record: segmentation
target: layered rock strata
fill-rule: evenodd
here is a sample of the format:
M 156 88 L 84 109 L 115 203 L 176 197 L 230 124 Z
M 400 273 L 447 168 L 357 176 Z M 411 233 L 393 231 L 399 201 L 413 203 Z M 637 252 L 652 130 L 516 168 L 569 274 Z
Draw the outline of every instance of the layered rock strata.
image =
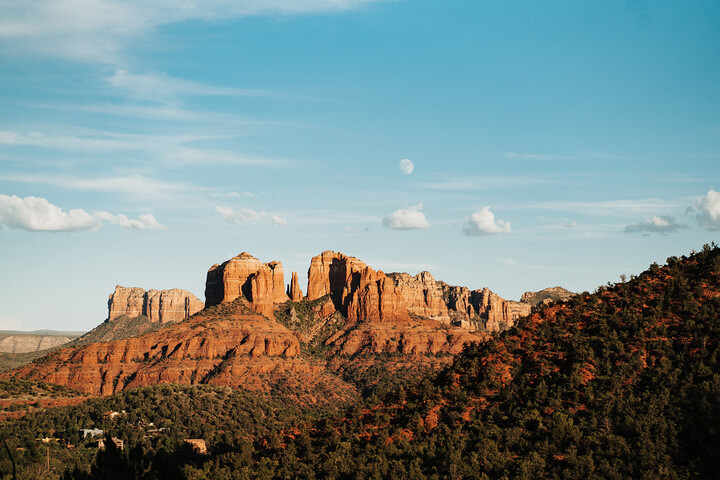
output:
M 446 323 L 454 322 L 472 330 L 497 331 L 507 329 L 513 325 L 515 319 L 530 313 L 531 305 L 519 302 L 508 301 L 486 288 L 472 291 L 466 287 L 452 286 L 440 281 L 436 281 L 429 272 L 422 272 L 414 276 L 404 273 L 393 273 L 389 274 L 407 305 L 410 313 L 422 317 L 436 320 Z
M 399 322 L 410 320 L 407 307 L 400 291 L 392 280 L 381 271 L 375 271 L 357 258 L 347 256 L 338 252 L 326 251 L 312 259 L 308 274 L 308 300 L 312 301 L 327 295 L 331 298 L 337 310 L 347 317 L 350 322 L 359 320 Z
M 117 285 L 114 292 L 109 296 L 108 305 L 108 320 L 111 321 L 123 315 L 133 318 L 143 314 L 152 322 L 166 323 L 183 321 L 204 308 L 204 304 L 191 293 L 181 289 L 161 290 L 152 289 L 148 291 L 137 287 L 124 287 Z
M 162 330 L 137 337 L 60 350 L 46 357 L 46 361 L 27 365 L 6 375 L 11 377 L 33 379 L 71 387 L 92 395 L 107 395 L 132 388 L 160 383 L 182 383 L 186 384 L 207 383 L 267 391 L 277 384 L 290 381 L 301 384 L 310 390 L 323 383 L 328 392 L 348 392 L 349 387 L 326 373 L 323 363 L 309 361 L 300 355 L 300 345 L 297 336 L 286 328 L 255 313 L 244 306 L 243 299 L 225 305 L 205 310 L 186 321 Z
M 267 316 L 271 316 L 276 304 L 287 301 L 288 297 L 285 292 L 284 276 L 281 262 L 272 262 L 264 264 L 246 251 L 219 265 L 212 265 L 207 274 L 205 294 L 207 306 L 217 305 L 223 302 L 229 302 L 241 297 L 246 299 L 257 313 Z

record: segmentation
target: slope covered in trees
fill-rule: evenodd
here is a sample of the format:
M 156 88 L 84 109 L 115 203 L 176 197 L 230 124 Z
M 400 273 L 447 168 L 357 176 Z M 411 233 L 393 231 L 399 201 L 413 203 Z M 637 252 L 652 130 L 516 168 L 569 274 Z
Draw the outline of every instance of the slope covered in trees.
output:
M 670 258 L 664 268 L 655 265 L 635 279 L 538 310 L 515 327 L 485 343 L 469 345 L 449 368 L 413 387 L 395 391 L 381 401 L 354 408 L 341 419 L 281 438 L 275 446 L 259 447 L 253 455 L 252 472 L 284 478 L 717 478 L 720 462 L 716 452 L 720 451 L 720 248 L 708 246 L 687 258 Z M 201 468 L 206 473 L 219 466 L 217 457 Z
M 720 303 L 720 249 L 712 245 L 688 257 L 670 258 L 665 266 L 654 265 L 636 278 L 537 309 L 513 328 L 482 343 L 469 344 L 448 367 L 415 383 L 396 387 L 380 398 L 372 397 L 338 414 L 314 421 L 305 414 L 290 414 L 287 422 L 285 408 L 273 403 L 262 411 L 273 421 L 257 431 L 250 423 L 226 422 L 223 415 L 238 415 L 238 408 L 257 411 L 257 401 L 243 396 L 248 406 L 202 407 L 212 414 L 182 434 L 205 436 L 209 449 L 208 455 L 192 455 L 174 440 L 134 440 L 128 429 L 126 451 L 100 451 L 91 469 L 81 463 L 64 478 L 108 478 L 110 470 L 120 478 L 346 478 L 468 478 L 483 479 L 506 478 L 717 478 L 720 467 Z M 195 404 L 182 400 L 177 425 L 187 421 Z M 142 402 L 134 402 L 137 418 L 148 407 Z M 196 398 L 220 398 L 218 393 L 195 393 Z M 6 435 L 11 433 L 18 423 L 5 425 Z M 161 396 L 146 404 L 162 403 Z

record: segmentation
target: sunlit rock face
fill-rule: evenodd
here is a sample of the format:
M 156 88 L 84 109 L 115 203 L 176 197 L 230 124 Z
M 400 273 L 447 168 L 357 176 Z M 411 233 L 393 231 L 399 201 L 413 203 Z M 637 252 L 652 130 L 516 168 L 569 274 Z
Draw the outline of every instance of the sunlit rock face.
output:
M 205 294 L 207 307 L 224 302 L 229 302 L 241 297 L 246 298 L 256 312 L 266 316 L 271 316 L 276 304 L 287 301 L 288 297 L 285 291 L 284 276 L 281 262 L 261 263 L 258 259 L 246 252 L 242 253 L 219 265 L 212 265 L 207 274 Z
M 123 315 L 133 318 L 144 314 L 150 321 L 162 323 L 177 322 L 184 320 L 203 309 L 205 305 L 191 293 L 181 289 L 161 290 L 152 290 L 146 291 L 141 288 L 116 286 L 115 291 L 109 296 L 108 305 L 108 320 L 111 321 Z

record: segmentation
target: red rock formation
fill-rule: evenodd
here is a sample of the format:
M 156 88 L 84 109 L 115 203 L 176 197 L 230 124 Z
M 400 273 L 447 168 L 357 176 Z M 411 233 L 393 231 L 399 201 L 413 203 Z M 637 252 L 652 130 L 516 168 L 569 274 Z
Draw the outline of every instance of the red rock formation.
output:
M 134 287 L 128 288 L 117 285 L 114 293 L 109 296 L 108 306 L 109 312 L 107 320 L 111 321 L 123 315 L 133 318 L 144 314 L 150 321 L 159 323 L 178 322 L 186 319 L 204 308 L 204 304 L 189 292 L 179 289 L 164 290 L 160 291 L 152 289 L 147 292 L 141 288 Z
M 389 321 L 393 322 L 409 320 L 408 311 L 400 290 L 396 288 L 392 280 L 381 271 L 375 271 L 360 260 L 338 252 L 326 251 L 312 259 L 308 274 L 308 300 L 313 300 L 327 295 L 331 297 L 336 309 L 352 321 L 364 320 L 375 321 Z
M 436 282 L 429 272 L 425 271 L 417 274 L 413 277 L 406 273 L 391 273 L 387 276 L 391 278 L 395 285 L 399 290 L 407 306 L 409 313 L 446 322 L 451 321 L 448 312 L 448 307 L 445 302 L 442 288 L 440 283 Z
M 291 301 L 296 302 L 302 301 L 303 297 L 303 293 L 299 286 L 298 278 L 297 273 L 293 271 L 291 277 L 291 283 L 287 289 L 287 295 Z
M 146 292 L 143 288 L 133 287 L 128 288 L 117 285 L 113 294 L 109 296 L 108 306 L 109 312 L 108 320 L 112 321 L 116 318 L 122 315 L 126 315 L 131 318 L 144 314 L 146 301 Z
M 530 313 L 530 305 L 507 301 L 487 289 L 471 291 L 465 287 L 454 287 L 435 280 L 429 272 L 421 272 L 413 277 L 406 273 L 393 273 L 386 275 L 380 271 L 376 272 L 361 261 L 338 252 L 326 251 L 312 259 L 308 274 L 308 299 L 313 300 L 329 294 L 337 310 L 351 321 L 381 321 L 404 322 L 412 315 L 447 323 L 456 320 L 467 329 L 495 331 L 503 330 L 512 326 L 516 318 Z
M 251 294 L 249 280 L 250 276 L 255 273 L 262 267 L 262 263 L 247 252 L 243 252 L 220 265 L 215 264 L 208 271 L 207 276 L 205 293 L 206 301 L 206 306 L 216 305 L 222 302 L 228 302 L 242 296 L 248 299 Z
M 220 265 L 214 265 L 208 270 L 205 293 L 207 306 L 217 305 L 222 302 L 229 302 L 241 297 L 247 299 L 258 313 L 268 316 L 272 315 L 275 304 L 289 300 L 285 292 L 283 268 L 281 262 L 272 262 L 265 264 L 246 252 L 242 253 Z
M 284 278 L 282 266 L 280 262 L 272 262 L 261 266 L 259 270 L 250 276 L 250 295 L 249 299 L 252 303 L 253 309 L 262 315 L 268 316 L 272 316 L 275 304 L 289 300 L 284 292 Z
M 513 326 L 516 318 L 530 314 L 531 310 L 531 305 L 506 300 L 492 292 L 487 287 L 482 290 L 477 290 L 472 292 L 471 300 L 476 307 L 480 318 L 484 320 L 484 329 L 492 332 L 504 330 Z
M 443 291 L 443 296 L 447 306 L 448 310 L 453 316 L 468 320 L 476 318 L 479 313 L 472 301 L 472 293 L 467 287 L 461 286 L 449 286 L 443 282 L 439 282 Z
M 356 258 L 347 256 L 339 252 L 325 251 L 319 255 L 312 258 L 308 273 L 308 281 L 307 296 L 308 300 L 314 300 L 326 295 L 332 295 L 334 300 L 338 299 L 340 307 L 344 304 L 345 298 L 351 291 L 358 287 L 357 282 L 353 283 L 353 275 L 359 277 L 360 273 L 368 266 Z
M 138 337 L 60 350 L 46 357 L 44 362 L 28 365 L 4 375 L 10 377 L 32 379 L 68 386 L 92 395 L 109 395 L 126 389 L 160 383 L 209 383 L 267 391 L 274 379 L 287 379 L 289 374 L 299 382 L 314 385 L 328 380 L 322 363 L 312 362 L 300 356 L 299 340 L 295 334 L 276 322 L 270 321 L 244 307 L 241 299 L 233 303 L 207 309 L 186 321 L 161 330 Z M 348 386 L 338 384 L 337 389 L 348 390 Z

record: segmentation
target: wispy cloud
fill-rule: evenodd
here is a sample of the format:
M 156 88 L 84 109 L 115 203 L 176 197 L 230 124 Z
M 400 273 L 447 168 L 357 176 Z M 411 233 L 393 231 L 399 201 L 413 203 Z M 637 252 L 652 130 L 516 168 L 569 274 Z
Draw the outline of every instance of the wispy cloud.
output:
M 422 229 L 430 226 L 422 210 L 422 204 L 418 204 L 404 209 L 399 209 L 388 216 L 383 218 L 383 226 L 387 228 L 407 230 L 412 229 Z
M 291 159 L 273 158 L 245 154 L 233 151 L 214 148 L 200 148 L 188 145 L 199 142 L 234 139 L 242 135 L 214 134 L 148 135 L 138 134 L 121 134 L 105 132 L 90 132 L 82 134 L 50 134 L 38 132 L 23 133 L 5 130 L 0 132 L 0 145 L 17 146 L 29 146 L 86 153 L 128 151 L 137 151 L 149 156 L 153 159 L 175 165 L 211 164 L 261 166 L 279 168 L 289 168 L 301 165 L 300 161 Z
M 218 206 L 214 209 L 218 213 L 229 223 L 239 225 L 249 223 L 255 223 L 262 221 L 269 220 L 273 225 L 282 226 L 288 225 L 286 219 L 276 214 L 269 214 L 263 211 L 259 212 L 253 209 L 247 208 L 235 208 L 224 206 Z
M 245 192 L 237 192 L 219 193 L 215 193 L 211 194 L 211 197 L 217 197 L 242 199 L 256 197 L 252 192 L 243 191 Z
M 12 44 L 17 52 L 54 56 L 88 62 L 115 63 L 129 45 L 140 45 L 143 39 L 162 26 L 174 23 L 192 21 L 226 21 L 251 15 L 274 14 L 286 15 L 347 10 L 378 0 L 207 0 L 199 6 L 194 2 L 173 2 L 165 0 L 153 0 L 125 2 L 116 0 L 37 0 L 30 2 L 0 2 L 0 41 Z
M 624 228 L 625 233 L 661 233 L 665 234 L 675 232 L 681 229 L 687 228 L 687 226 L 677 223 L 676 219 L 671 216 L 663 215 L 661 216 L 655 216 L 638 223 L 628 225 Z
M 144 214 L 139 216 L 139 219 L 135 220 L 129 219 L 126 215 L 122 214 L 114 215 L 110 213 L 101 211 L 94 214 L 96 218 L 118 225 L 124 228 L 135 230 L 143 230 L 168 229 L 157 221 L 153 214 Z
M 630 217 L 640 215 L 646 215 L 661 211 L 676 210 L 683 207 L 683 201 L 676 199 L 624 199 L 620 200 L 598 201 L 568 201 L 536 202 L 526 205 L 529 208 L 559 211 L 604 216 Z
M 463 228 L 463 233 L 468 236 L 484 236 L 498 234 L 504 234 L 511 233 L 511 227 L 509 222 L 495 219 L 495 215 L 491 212 L 490 207 L 487 206 L 467 217 L 465 224 Z
M 225 87 L 209 85 L 170 76 L 164 73 L 152 72 L 140 74 L 127 72 L 129 71 L 120 69 L 107 79 L 108 85 L 128 91 L 137 98 L 156 101 L 163 100 L 171 100 L 181 96 L 268 96 L 269 92 L 261 90 Z
M 521 176 L 463 176 L 442 181 L 422 184 L 422 187 L 433 190 L 458 190 L 499 189 L 519 187 L 525 187 L 535 185 L 548 184 L 553 183 L 553 180 L 539 177 Z
M 81 209 L 73 209 L 67 212 L 43 198 L 31 196 L 23 198 L 0 194 L 0 225 L 12 229 L 20 229 L 35 232 L 76 232 L 86 230 L 94 230 L 100 227 L 104 220 L 128 229 L 138 230 L 155 229 L 164 229 L 165 227 L 158 222 L 152 214 L 141 215 L 138 220 L 133 220 L 122 214 L 113 214 L 103 211 L 91 213 Z
M 86 178 L 61 175 L 35 174 L 16 174 L 12 175 L 0 175 L 0 180 L 12 182 L 51 185 L 69 189 L 123 194 L 138 198 L 164 198 L 190 192 L 203 190 L 201 188 L 182 183 L 175 183 L 158 180 L 141 175 L 117 176 Z
M 512 159 L 534 161 L 554 161 L 577 160 L 624 160 L 632 157 L 625 155 L 620 155 L 594 151 L 584 151 L 574 154 L 542 153 L 514 152 L 505 152 L 502 154 L 505 158 Z

